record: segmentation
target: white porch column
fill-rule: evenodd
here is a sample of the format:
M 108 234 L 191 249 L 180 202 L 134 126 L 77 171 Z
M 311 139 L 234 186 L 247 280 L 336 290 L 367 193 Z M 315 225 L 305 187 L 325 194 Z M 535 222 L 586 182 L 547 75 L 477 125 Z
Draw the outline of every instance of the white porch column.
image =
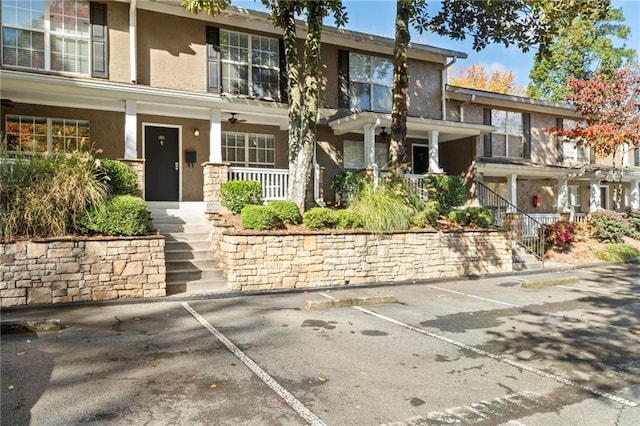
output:
M 429 146 L 429 164 L 428 171 L 431 173 L 442 173 L 443 171 L 439 165 L 439 142 L 438 140 L 439 136 L 439 132 L 435 130 L 431 130 L 428 132 Z
M 601 209 L 601 198 L 600 185 L 601 179 L 592 177 L 590 180 L 590 203 L 589 212 L 594 212 Z
M 125 100 L 125 140 L 124 159 L 138 159 L 137 150 L 137 105 L 135 101 L 129 100 Z
M 211 109 L 210 114 L 210 121 L 209 144 L 209 162 L 218 164 L 222 162 L 221 132 L 221 111 L 218 109 Z
M 375 134 L 376 124 L 364 124 L 364 159 L 365 167 L 372 167 L 375 163 Z
M 557 178 L 558 183 L 557 200 L 557 213 L 564 213 L 569 212 L 569 205 L 568 182 L 568 176 L 561 176 Z
M 640 209 L 640 189 L 639 187 L 640 183 L 640 179 L 632 179 L 630 182 L 630 194 L 629 205 L 631 209 L 636 210 Z
M 511 203 L 513 206 L 517 207 L 517 175 L 513 174 L 507 176 L 507 183 L 508 199 Z

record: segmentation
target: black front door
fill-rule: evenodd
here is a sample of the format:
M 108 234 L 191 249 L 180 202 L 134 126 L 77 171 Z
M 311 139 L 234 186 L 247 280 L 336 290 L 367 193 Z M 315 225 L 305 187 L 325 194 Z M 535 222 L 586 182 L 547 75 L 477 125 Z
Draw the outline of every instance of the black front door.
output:
M 429 151 L 428 146 L 412 145 L 412 161 L 413 159 L 412 168 L 412 172 L 415 174 L 425 174 L 428 172 L 429 160 Z
M 177 128 L 146 126 L 144 138 L 145 146 L 145 198 L 149 201 L 179 201 L 179 129 Z

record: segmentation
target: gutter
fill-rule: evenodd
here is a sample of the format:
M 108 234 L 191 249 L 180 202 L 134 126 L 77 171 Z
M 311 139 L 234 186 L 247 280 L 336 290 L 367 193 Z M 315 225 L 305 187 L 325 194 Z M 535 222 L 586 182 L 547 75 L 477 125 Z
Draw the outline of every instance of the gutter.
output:
M 456 63 L 458 57 L 454 56 L 451 61 L 444 66 L 442 70 L 441 87 L 441 91 L 442 113 L 442 120 L 447 120 L 446 105 L 446 96 L 447 74 L 447 70 Z

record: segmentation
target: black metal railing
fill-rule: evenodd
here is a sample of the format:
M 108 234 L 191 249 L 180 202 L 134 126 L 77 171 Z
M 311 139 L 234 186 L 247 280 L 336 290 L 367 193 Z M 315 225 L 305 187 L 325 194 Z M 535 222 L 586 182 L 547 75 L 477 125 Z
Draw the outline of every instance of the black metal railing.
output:
M 477 186 L 477 196 L 482 207 L 489 209 L 493 211 L 493 224 L 497 227 L 508 227 L 512 231 L 512 235 L 516 243 L 522 247 L 542 261 L 545 253 L 544 241 L 545 225 L 535 219 L 525 212 L 519 209 L 509 201 L 490 189 L 482 183 L 478 181 Z

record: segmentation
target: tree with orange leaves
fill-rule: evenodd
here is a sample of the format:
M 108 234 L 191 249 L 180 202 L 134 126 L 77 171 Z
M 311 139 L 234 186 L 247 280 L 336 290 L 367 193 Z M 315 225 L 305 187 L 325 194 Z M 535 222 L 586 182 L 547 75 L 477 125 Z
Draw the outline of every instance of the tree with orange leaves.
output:
M 580 79 L 570 78 L 567 83 L 569 91 L 565 96 L 566 100 L 574 105 L 583 118 L 572 129 L 553 128 L 544 130 L 575 141 L 577 145 L 590 147 L 597 157 L 604 158 L 613 155 L 613 170 L 614 176 L 619 178 L 616 182 L 614 193 L 615 208 L 619 211 L 622 190 L 621 161 L 625 145 L 640 148 L 640 74 L 638 69 L 628 67 L 608 74 L 598 74 L 590 79 Z
M 453 85 L 504 94 L 522 95 L 524 91 L 523 88 L 515 85 L 515 77 L 512 71 L 508 71 L 504 73 L 497 71 L 492 72 L 490 76 L 486 72 L 484 65 L 477 65 L 473 64 L 465 70 L 458 70 L 456 74 L 450 78 L 449 83 Z

